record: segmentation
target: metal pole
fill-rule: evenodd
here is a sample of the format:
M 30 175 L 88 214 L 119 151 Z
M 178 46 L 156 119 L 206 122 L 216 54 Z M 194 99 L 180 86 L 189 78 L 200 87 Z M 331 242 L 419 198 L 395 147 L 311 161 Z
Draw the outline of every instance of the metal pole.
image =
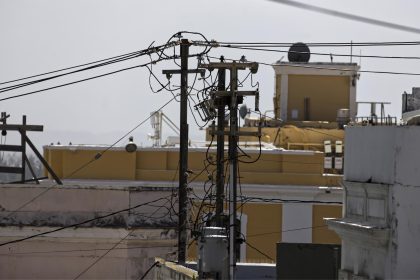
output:
M 187 219 L 187 183 L 188 175 L 187 171 L 188 165 L 188 123 L 187 119 L 188 101 L 188 61 L 190 42 L 186 39 L 182 39 L 180 47 L 181 65 L 181 80 L 180 123 L 180 149 L 179 188 L 179 211 L 178 234 L 178 264 L 184 265 L 186 261 L 186 251 L 187 233 L 186 229 Z
M 236 93 L 237 87 L 237 68 L 233 65 L 230 75 L 231 94 L 230 107 L 230 122 L 229 145 L 229 159 L 230 167 L 229 174 L 230 178 L 229 183 L 230 190 L 229 195 L 229 276 L 231 280 L 235 279 L 236 269 L 236 235 L 237 231 L 236 214 L 237 181 L 237 120 L 238 122 L 237 109 L 238 106 Z
M 224 134 L 223 134 L 225 127 L 225 98 L 220 97 L 218 101 L 217 114 L 217 130 L 220 134 L 217 134 L 217 167 L 216 190 L 216 220 L 217 226 L 224 226 L 221 217 L 223 213 L 224 193 Z M 218 91 L 224 91 L 225 87 L 226 69 L 218 69 Z
M 26 141 L 25 137 L 26 135 L 26 131 L 23 129 L 21 132 L 21 141 L 22 151 L 21 155 L 22 159 L 21 158 L 22 166 L 21 181 L 24 182 L 25 182 L 25 177 L 26 163 L 25 159 L 26 155 Z M 26 125 L 26 115 L 23 115 L 22 121 L 23 127 Z

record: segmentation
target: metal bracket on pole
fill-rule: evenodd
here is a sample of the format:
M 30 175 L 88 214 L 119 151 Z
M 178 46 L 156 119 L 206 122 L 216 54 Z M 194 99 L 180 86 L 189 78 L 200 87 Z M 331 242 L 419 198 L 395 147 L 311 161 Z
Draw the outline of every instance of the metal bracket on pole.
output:
M 41 162 L 57 183 L 57 184 L 62 185 L 62 182 L 52 169 L 47 162 L 39 152 L 34 145 L 27 135 L 27 131 L 34 131 L 43 132 L 43 125 L 26 125 L 26 116 L 24 115 L 22 119 L 22 124 L 7 124 L 6 119 L 11 115 L 6 115 L 6 113 L 2 111 L 2 117 L 0 120 L 0 130 L 7 135 L 7 131 L 18 131 L 21 135 L 21 145 L 0 145 L 0 151 L 4 151 L 21 152 L 21 167 L 8 167 L 0 166 L 0 172 L 9 173 L 17 173 L 21 174 L 21 180 L 13 183 L 23 183 L 28 182 L 25 177 L 26 173 L 26 164 L 27 164 L 31 173 L 34 178 L 28 181 L 36 181 L 34 182 L 39 183 L 39 181 L 36 177 L 33 169 L 26 155 L 26 145 L 27 143 Z

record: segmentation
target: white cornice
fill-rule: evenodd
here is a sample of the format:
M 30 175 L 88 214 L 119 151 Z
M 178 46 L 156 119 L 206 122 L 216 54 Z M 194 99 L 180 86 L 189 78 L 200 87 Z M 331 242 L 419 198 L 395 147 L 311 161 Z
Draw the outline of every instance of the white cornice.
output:
M 274 70 L 277 75 L 320 75 L 343 76 L 352 76 L 357 73 L 360 68 L 357 64 L 335 63 L 300 63 L 296 64 L 290 63 L 281 63 L 273 65 Z

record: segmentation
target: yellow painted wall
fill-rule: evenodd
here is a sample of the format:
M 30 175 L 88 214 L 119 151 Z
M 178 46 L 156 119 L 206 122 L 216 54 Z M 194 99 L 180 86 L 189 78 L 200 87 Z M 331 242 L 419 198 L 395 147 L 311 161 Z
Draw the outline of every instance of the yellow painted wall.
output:
M 305 75 L 288 75 L 288 119 L 292 121 L 292 110 L 297 109 L 298 111 L 298 117 L 296 120 L 304 121 L 304 98 L 309 97 L 310 99 L 309 120 L 318 121 L 336 121 L 337 115 L 337 110 L 343 108 L 349 108 L 350 84 L 350 77 L 346 76 L 327 76 Z
M 99 160 L 91 161 L 99 151 L 87 150 L 62 150 L 58 151 L 62 154 L 62 162 L 61 171 L 62 177 L 67 178 L 90 179 L 94 179 L 98 178 L 105 179 L 120 179 L 135 180 L 135 171 L 134 167 L 136 158 L 134 154 L 123 152 L 110 150 L 103 154 Z M 50 155 L 54 157 L 55 151 L 50 151 Z M 55 165 L 50 163 L 54 170 L 58 169 Z M 79 167 L 86 165 L 83 169 Z M 77 170 L 77 173 L 73 173 Z
M 147 150 L 140 150 L 135 153 L 128 153 L 123 150 L 109 150 L 98 160 L 92 160 L 101 149 L 96 150 L 88 149 L 50 149 L 46 147 L 44 153 L 53 170 L 62 178 L 85 179 L 106 179 L 156 181 L 172 181 L 177 179 L 178 173 L 178 151 L 164 150 L 151 151 Z M 304 185 L 337 185 L 342 176 L 323 176 L 323 153 L 305 154 L 277 154 L 262 154 L 260 160 L 252 164 L 240 163 L 239 168 L 242 183 L 257 184 L 281 184 Z M 198 175 L 206 165 L 204 151 L 190 151 L 189 156 L 189 169 L 193 171 L 192 178 Z M 196 181 L 204 181 L 208 179 L 207 171 L 196 177 Z M 249 153 L 253 158 L 242 157 L 243 160 L 251 161 L 257 157 L 257 152 Z M 210 173 L 216 168 L 211 165 L 207 167 Z M 213 160 L 216 158 L 213 153 Z M 87 166 L 80 169 L 83 165 Z
M 275 204 L 247 203 L 242 206 L 242 213 L 247 216 L 247 232 L 246 239 L 248 243 L 257 248 L 275 260 L 276 258 L 276 243 L 281 240 L 282 216 L 282 204 Z M 271 260 L 254 249 L 247 245 L 246 252 L 246 262 L 253 262 L 262 263 L 265 262 L 272 262 Z M 188 248 L 188 259 L 192 261 L 197 260 L 197 246 L 196 242 L 188 242 L 192 244 Z M 195 203 L 192 212 L 193 220 L 195 220 L 196 215 L 200 203 Z M 209 212 L 208 208 L 204 207 L 204 212 Z M 238 217 L 242 214 L 238 209 Z
M 337 234 L 333 231 L 327 228 L 325 222 L 322 218 L 342 218 L 342 206 L 334 205 L 313 205 L 313 221 L 312 238 L 312 242 L 322 244 L 341 244 L 341 240 Z
M 281 232 L 282 224 L 282 204 L 258 204 L 248 203 L 243 206 L 243 213 L 247 215 L 247 242 L 269 256 L 274 260 L 276 260 L 276 243 L 280 241 L 282 236 Z M 247 245 L 246 254 L 246 258 L 247 262 L 273 262 L 254 249 Z
M 275 260 L 276 258 L 276 244 L 282 240 L 282 204 L 256 203 L 246 203 L 242 208 L 243 214 L 247 215 L 247 231 L 246 238 L 247 242 Z M 342 207 L 338 205 L 313 205 L 312 215 L 313 213 L 312 243 L 323 244 L 341 244 L 341 240 L 336 233 L 328 229 L 323 218 L 341 218 Z M 246 262 L 272 262 L 271 260 L 249 246 L 247 246 L 246 253 Z M 192 242 L 188 250 L 188 260 L 196 260 L 197 256 L 197 247 L 196 242 Z M 199 203 L 195 203 L 194 208 L 192 212 L 194 216 L 198 209 Z M 204 207 L 203 211 L 208 212 L 208 208 Z

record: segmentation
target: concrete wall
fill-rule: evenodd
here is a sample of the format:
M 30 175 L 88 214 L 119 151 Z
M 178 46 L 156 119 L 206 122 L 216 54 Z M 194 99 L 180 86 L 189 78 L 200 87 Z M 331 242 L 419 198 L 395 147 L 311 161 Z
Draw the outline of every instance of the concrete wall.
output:
M 120 279 L 138 279 L 153 262 L 156 255 L 167 258 L 176 257 L 176 233 L 174 229 L 177 222 L 175 214 L 169 215 L 167 209 L 171 204 L 172 188 L 147 187 L 135 182 L 67 182 L 62 186 L 51 187 L 53 182 L 45 182 L 40 185 L 3 185 L 0 189 L 0 243 L 9 241 L 56 229 L 90 219 L 153 201 L 163 197 L 167 198 L 102 219 L 28 240 L 0 247 L 0 279 L 72 279 L 106 254 L 102 259 L 80 278 L 101 279 L 107 278 Z M 41 194 L 42 195 L 31 203 L 15 212 L 22 204 Z
M 397 279 L 418 278 L 420 274 L 418 263 L 420 256 L 420 223 L 418 217 L 420 210 L 420 168 L 418 162 L 420 155 L 420 149 L 417 141 L 420 137 L 420 126 L 404 126 L 382 127 L 369 126 L 365 127 L 348 127 L 346 131 L 345 184 L 345 214 L 343 219 L 331 221 L 327 223 L 339 234 L 343 241 L 342 260 L 342 278 L 349 279 L 355 275 L 370 278 L 393 278 Z
M 344 164 L 344 180 L 348 181 L 367 182 L 389 184 L 400 183 L 404 185 L 418 186 L 420 181 L 420 167 L 418 164 L 418 159 L 420 152 L 417 144 L 415 140 L 420 136 L 420 132 L 418 126 L 406 126 L 402 127 L 394 126 L 389 127 L 383 126 L 351 127 L 349 125 L 346 129 L 346 154 Z
M 387 264 L 387 276 L 396 279 L 418 278 L 420 275 L 420 268 L 419 264 L 420 254 L 420 223 L 418 213 L 420 213 L 420 181 L 417 181 L 417 186 L 395 184 L 392 189 L 392 205 L 393 217 L 391 221 L 391 238 L 389 246 L 390 255 L 388 255 Z

